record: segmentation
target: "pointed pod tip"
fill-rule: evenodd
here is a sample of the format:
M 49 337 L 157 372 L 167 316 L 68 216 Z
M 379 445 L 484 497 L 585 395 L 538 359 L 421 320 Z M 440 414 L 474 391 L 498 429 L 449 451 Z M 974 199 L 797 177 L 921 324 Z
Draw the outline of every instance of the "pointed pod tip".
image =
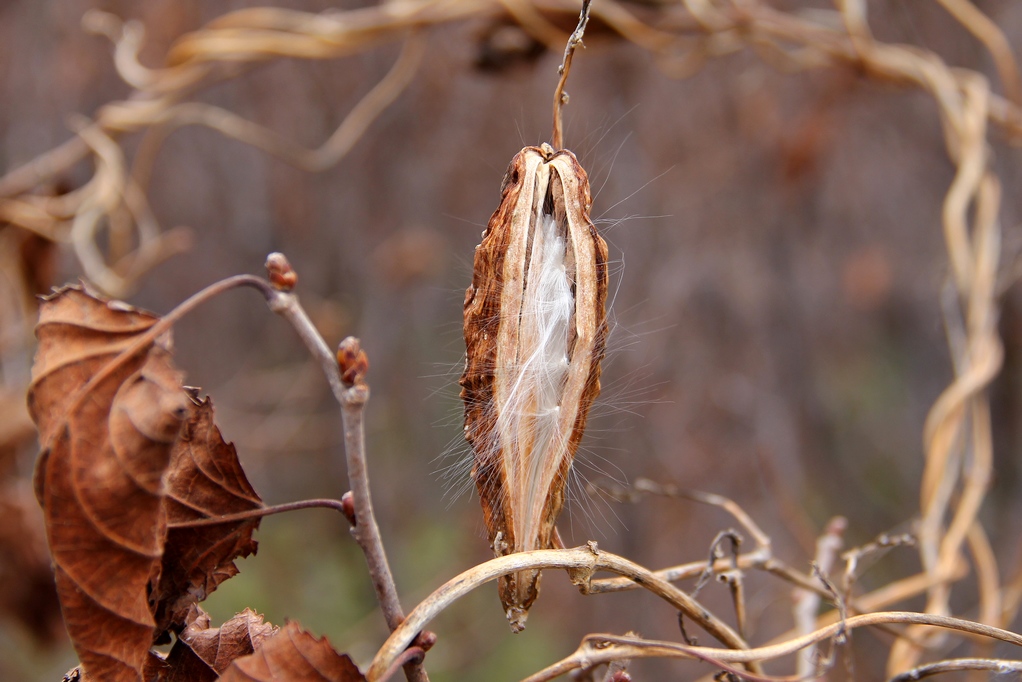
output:
M 525 624 L 528 616 L 528 610 L 520 607 L 511 606 L 507 609 L 506 616 L 513 633 L 517 634 L 524 630 L 526 626 Z

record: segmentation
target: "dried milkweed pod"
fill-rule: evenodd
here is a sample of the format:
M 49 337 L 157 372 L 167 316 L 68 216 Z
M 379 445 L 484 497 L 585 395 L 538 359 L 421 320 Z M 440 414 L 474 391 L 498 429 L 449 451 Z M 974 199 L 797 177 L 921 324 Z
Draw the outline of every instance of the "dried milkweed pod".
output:
M 490 542 L 496 555 L 546 548 L 559 544 L 554 524 L 564 502 L 568 473 L 583 433 L 589 409 L 600 389 L 600 366 L 606 342 L 607 247 L 590 220 L 591 197 L 587 175 L 572 152 L 545 145 L 525 148 L 512 160 L 503 183 L 501 204 L 491 218 L 475 253 L 473 280 L 464 302 L 464 333 L 468 352 L 460 392 L 465 404 L 465 433 L 475 455 L 472 474 L 479 492 Z M 531 569 L 501 578 L 498 591 L 512 629 L 520 630 L 538 593 L 539 572 Z

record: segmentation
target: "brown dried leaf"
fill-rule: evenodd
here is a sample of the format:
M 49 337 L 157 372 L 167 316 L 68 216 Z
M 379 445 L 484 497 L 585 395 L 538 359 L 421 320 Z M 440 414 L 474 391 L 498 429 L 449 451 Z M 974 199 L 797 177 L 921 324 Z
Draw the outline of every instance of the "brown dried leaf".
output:
M 294 622 L 290 622 L 252 654 L 236 660 L 220 677 L 220 682 L 365 682 L 365 678 L 347 655 L 338 654 L 325 638 L 318 639 L 303 630 Z
M 83 386 L 96 371 L 112 360 L 159 321 L 157 316 L 115 301 L 101 301 L 79 286 L 66 286 L 44 299 L 40 307 L 40 317 L 36 333 L 39 343 L 33 367 L 33 380 L 29 395 L 29 408 L 44 447 L 52 439 L 54 428 L 63 428 L 68 404 L 77 397 L 77 389 Z M 144 355 L 117 373 L 126 377 L 139 368 Z M 163 340 L 161 345 L 165 346 L 170 342 Z
M 258 546 L 251 536 L 260 523 L 255 519 L 194 528 L 175 528 L 174 524 L 259 509 L 263 504 L 242 471 L 234 445 L 225 442 L 214 421 L 212 401 L 193 399 L 194 409 L 191 417 L 182 429 L 174 448 L 166 481 L 165 505 L 169 527 L 163 559 L 163 567 L 155 597 L 158 604 L 156 613 L 157 627 L 161 633 L 168 629 L 180 630 L 192 605 L 204 599 L 224 581 L 238 573 L 233 559 L 253 554 Z
M 278 628 L 263 621 L 262 617 L 247 609 L 217 628 L 210 628 L 210 616 L 197 607 L 193 607 L 189 614 L 189 623 L 180 635 L 165 662 L 164 671 L 159 678 L 160 682 L 214 682 L 225 669 L 235 660 L 252 653 L 277 632 Z
M 255 552 L 256 544 L 251 537 L 258 519 L 193 528 L 167 526 L 261 508 L 261 501 L 245 477 L 233 446 L 224 441 L 213 420 L 213 406 L 182 387 L 180 375 L 171 364 L 166 334 L 127 355 L 123 354 L 159 321 L 158 317 L 120 303 L 98 299 L 79 287 L 67 287 L 43 302 L 37 333 L 40 340 L 28 403 L 43 445 L 36 476 L 37 496 L 43 506 L 65 622 L 82 662 L 93 680 L 139 680 L 144 675 L 162 677 L 165 668 L 146 659 L 153 641 L 184 627 L 189 608 L 238 571 L 232 560 Z
M 166 527 L 162 482 L 174 441 L 191 408 L 163 336 L 129 356 L 117 357 L 157 322 L 156 316 L 113 302 L 97 300 L 79 287 L 67 287 L 42 302 L 37 333 L 39 341 L 29 396 L 29 409 L 39 429 L 43 448 L 36 470 L 36 492 L 43 509 L 65 624 L 80 660 L 92 679 L 113 682 L 141 680 L 155 626 L 149 596 L 160 572 Z

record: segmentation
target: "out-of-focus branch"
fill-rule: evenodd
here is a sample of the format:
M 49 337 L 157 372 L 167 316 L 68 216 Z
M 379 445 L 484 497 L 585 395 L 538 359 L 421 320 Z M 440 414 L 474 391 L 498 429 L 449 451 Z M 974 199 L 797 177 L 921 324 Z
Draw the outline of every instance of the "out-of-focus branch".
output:
M 204 125 L 311 172 L 335 165 L 412 78 L 423 45 L 415 35 L 426 28 L 476 19 L 517 22 L 523 30 L 552 49 L 563 44 L 579 10 L 576 0 L 412 0 L 351 10 L 317 14 L 273 8 L 253 8 L 229 13 L 180 38 L 171 48 L 162 68 L 148 68 L 137 59 L 145 38 L 142 26 L 95 10 L 85 14 L 86 28 L 109 38 L 115 45 L 114 63 L 121 77 L 136 90 L 127 98 L 101 107 L 86 136 L 104 137 L 117 146 L 119 136 L 146 131 L 129 176 L 118 172 L 113 199 L 92 196 L 99 188 L 91 183 L 67 196 L 43 200 L 30 194 L 36 187 L 50 183 L 97 150 L 84 139 L 73 139 L 0 178 L 0 218 L 54 239 L 64 239 L 70 227 L 87 276 L 108 293 L 122 296 L 151 266 L 189 246 L 178 232 L 163 237 L 137 224 L 144 212 L 129 178 L 144 189 L 158 148 L 173 130 L 183 125 Z M 637 13 L 627 3 L 604 0 L 592 7 L 591 19 L 599 35 L 611 35 L 651 52 L 667 73 L 689 74 L 709 58 L 749 47 L 782 68 L 803 69 L 849 65 L 874 77 L 933 92 L 945 121 L 949 151 L 956 160 L 960 150 L 977 150 L 977 143 L 960 141 L 966 114 L 960 102 L 968 75 L 948 68 L 937 56 L 916 46 L 886 45 L 872 40 L 862 0 L 841 2 L 844 30 L 836 29 L 833 21 L 777 11 L 757 0 L 738 3 L 704 0 L 656 3 L 652 11 Z M 196 92 L 262 63 L 279 58 L 336 59 L 400 40 L 408 44 L 394 68 L 354 109 L 326 143 L 309 150 L 232 112 L 191 100 Z M 1013 54 L 996 25 L 969 2 L 942 0 L 951 13 L 991 50 L 1008 98 L 987 94 L 977 116 L 997 123 L 1010 137 L 1022 137 L 1022 111 L 1018 106 L 1018 73 Z M 112 233 L 108 258 L 88 242 L 108 222 Z M 957 275 L 968 271 L 960 238 L 950 250 Z M 133 225 L 137 226 L 137 254 L 113 253 L 130 242 Z M 949 194 L 949 207 L 968 205 L 969 191 Z

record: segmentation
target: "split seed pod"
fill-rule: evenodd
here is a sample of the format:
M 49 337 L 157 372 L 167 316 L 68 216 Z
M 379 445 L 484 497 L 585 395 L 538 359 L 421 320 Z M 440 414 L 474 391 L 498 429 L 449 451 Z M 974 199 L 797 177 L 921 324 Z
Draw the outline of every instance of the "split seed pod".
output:
M 560 546 L 554 523 L 564 503 L 568 474 L 584 430 L 590 406 L 600 392 L 600 366 L 606 343 L 607 247 L 590 220 L 591 197 L 587 175 L 572 152 L 545 145 L 525 148 L 513 158 L 503 182 L 501 204 L 491 218 L 475 253 L 472 285 L 467 288 L 464 306 L 464 333 L 467 349 L 466 367 L 460 382 L 465 409 L 465 433 L 474 453 L 473 477 L 479 493 L 489 537 L 495 555 Z M 539 589 L 539 571 L 531 570 L 504 577 L 499 581 L 499 595 L 513 630 L 521 630 Z

